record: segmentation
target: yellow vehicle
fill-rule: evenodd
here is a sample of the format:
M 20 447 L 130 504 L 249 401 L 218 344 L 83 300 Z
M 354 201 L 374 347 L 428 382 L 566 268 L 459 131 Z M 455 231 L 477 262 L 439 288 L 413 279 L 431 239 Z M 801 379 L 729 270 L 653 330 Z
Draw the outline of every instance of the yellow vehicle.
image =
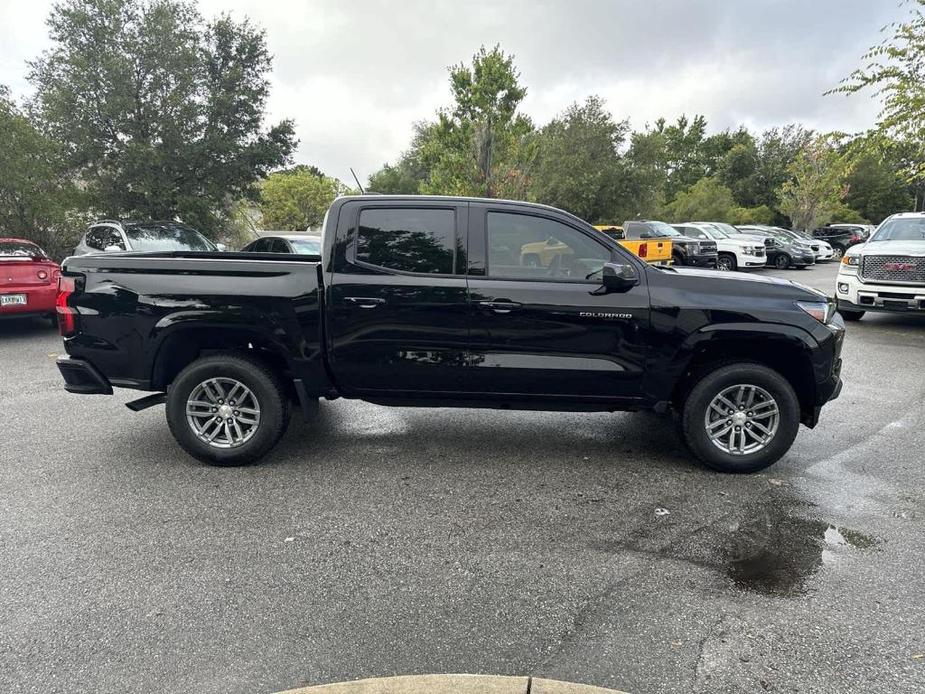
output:
M 524 244 L 521 248 L 521 258 L 520 265 L 528 267 L 549 267 L 557 256 L 572 255 L 573 251 L 569 246 L 551 237 L 545 241 L 536 242 Z
M 624 239 L 623 228 L 618 225 L 594 225 L 594 228 L 600 231 L 648 263 L 656 265 L 670 265 L 672 261 L 672 242 L 667 239 L 633 240 Z

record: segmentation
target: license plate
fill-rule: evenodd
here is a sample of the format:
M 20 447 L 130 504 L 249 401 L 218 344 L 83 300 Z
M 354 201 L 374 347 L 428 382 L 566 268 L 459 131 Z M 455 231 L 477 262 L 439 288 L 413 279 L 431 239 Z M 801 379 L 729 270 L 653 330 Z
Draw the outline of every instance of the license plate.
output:
M 25 294 L 7 294 L 5 295 L 0 295 L 0 306 L 19 305 L 27 305 L 27 298 Z

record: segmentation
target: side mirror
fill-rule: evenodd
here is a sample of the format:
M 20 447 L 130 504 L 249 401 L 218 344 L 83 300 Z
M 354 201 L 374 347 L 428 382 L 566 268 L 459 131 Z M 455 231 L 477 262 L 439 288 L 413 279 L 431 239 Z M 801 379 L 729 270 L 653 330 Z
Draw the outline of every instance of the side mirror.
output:
M 631 265 L 615 262 L 608 262 L 603 265 L 602 270 L 602 283 L 605 289 L 609 291 L 620 292 L 626 291 L 638 283 L 638 276 L 635 269 Z
M 125 250 L 125 249 L 117 245 L 109 245 L 104 248 L 104 252 L 120 252 Z

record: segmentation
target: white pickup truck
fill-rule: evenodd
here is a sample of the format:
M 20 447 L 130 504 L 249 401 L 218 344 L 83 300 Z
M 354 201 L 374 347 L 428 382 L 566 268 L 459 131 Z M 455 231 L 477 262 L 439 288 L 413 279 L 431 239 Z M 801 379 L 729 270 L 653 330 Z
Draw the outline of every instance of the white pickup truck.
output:
M 925 313 L 925 213 L 900 213 L 887 218 L 871 236 L 867 242 L 850 247 L 842 258 L 836 281 L 836 294 L 839 311 L 845 320 L 859 320 L 867 311 L 890 312 L 914 312 Z

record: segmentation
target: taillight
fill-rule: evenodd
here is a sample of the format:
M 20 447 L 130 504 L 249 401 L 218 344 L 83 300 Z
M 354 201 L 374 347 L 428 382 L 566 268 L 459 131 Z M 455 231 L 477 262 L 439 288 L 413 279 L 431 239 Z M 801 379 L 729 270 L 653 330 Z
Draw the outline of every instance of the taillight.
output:
M 76 278 L 62 275 L 58 279 L 56 302 L 56 310 L 58 321 L 59 332 L 62 336 L 67 337 L 73 335 L 77 330 L 77 311 L 73 307 L 69 306 L 68 301 L 70 297 L 76 290 Z
M 648 247 L 647 243 L 641 243 L 639 249 L 638 254 L 640 258 L 646 258 L 647 256 Z
M 38 279 L 44 281 L 48 279 L 48 275 L 47 271 L 43 270 L 38 270 L 37 275 Z

